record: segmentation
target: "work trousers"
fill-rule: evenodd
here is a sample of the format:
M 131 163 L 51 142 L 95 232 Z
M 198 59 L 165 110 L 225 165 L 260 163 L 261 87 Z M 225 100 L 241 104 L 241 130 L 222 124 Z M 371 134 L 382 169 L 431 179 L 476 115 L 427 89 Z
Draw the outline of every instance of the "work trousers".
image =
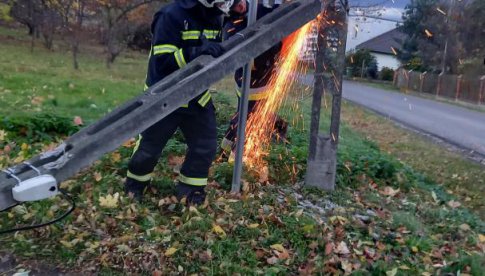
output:
M 128 173 L 127 177 L 141 182 L 150 181 L 152 173 L 162 153 L 162 151 L 168 141 L 173 135 L 177 129 L 180 129 L 186 141 L 188 148 L 186 153 L 185 160 L 180 170 L 179 181 L 188 185 L 203 186 L 207 185 L 207 179 L 210 166 L 215 157 L 217 146 L 217 135 L 215 110 L 211 99 L 204 107 L 200 106 L 197 102 L 191 101 L 187 107 L 181 107 L 169 115 L 153 125 L 141 133 L 133 154 L 128 165 Z

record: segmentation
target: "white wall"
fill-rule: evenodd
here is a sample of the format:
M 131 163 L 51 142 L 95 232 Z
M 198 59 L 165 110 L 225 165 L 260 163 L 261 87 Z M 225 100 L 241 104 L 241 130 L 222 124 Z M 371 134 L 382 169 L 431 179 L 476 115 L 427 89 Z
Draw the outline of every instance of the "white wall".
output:
M 388 55 L 379 53 L 370 53 L 377 58 L 378 68 L 379 72 L 382 68 L 383 67 L 387 67 L 395 70 L 396 69 L 400 66 L 400 63 L 396 57 L 392 55 Z

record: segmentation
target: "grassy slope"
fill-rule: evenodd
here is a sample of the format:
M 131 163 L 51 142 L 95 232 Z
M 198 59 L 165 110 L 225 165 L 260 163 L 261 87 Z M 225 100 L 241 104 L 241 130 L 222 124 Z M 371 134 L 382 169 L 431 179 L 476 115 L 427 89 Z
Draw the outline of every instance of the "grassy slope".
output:
M 290 145 L 276 145 L 270 154 L 269 181 L 279 185 L 261 185 L 258 174 L 249 171 L 246 175 L 248 183 L 242 196 L 231 196 L 226 193 L 231 173 L 231 164 L 217 162 L 212 169 L 209 203 L 197 209 L 184 209 L 171 198 L 175 176 L 173 171 L 185 149 L 179 134 L 169 143 L 156 172 L 154 184 L 144 205 L 135 204 L 122 195 L 111 204 L 105 200 L 121 191 L 127 162 L 134 143 L 128 143 L 63 185 L 75 196 L 78 207 L 72 216 L 60 223 L 38 230 L 0 237 L 1 248 L 17 255 L 22 266 L 32 270 L 31 258 L 46 259 L 55 266 L 68 270 L 98 271 L 107 274 L 130 273 L 177 274 L 181 273 L 220 274 L 275 274 L 279 273 L 304 274 L 353 272 L 357 274 L 407 274 L 457 272 L 480 275 L 483 265 L 484 223 L 467 209 L 467 201 L 445 192 L 458 184 L 451 183 L 444 189 L 380 150 L 377 144 L 366 139 L 351 128 L 356 127 L 362 132 L 362 123 L 346 119 L 349 124 L 343 124 L 339 151 L 338 184 L 336 192 L 326 193 L 310 189 L 303 189 L 293 183 L 300 181 L 304 173 L 306 157 L 309 98 L 304 97 L 299 106 L 305 115 L 289 130 Z M 58 52 L 47 52 L 37 48 L 35 56 L 29 53 L 26 44 L 20 48 L 12 41 L 5 43 L 1 42 L 0 115 L 16 115 L 20 109 L 9 103 L 16 100 L 24 113 L 36 118 L 39 111 L 54 112 L 68 118 L 79 115 L 89 121 L 99 117 L 124 99 L 131 97 L 143 79 L 146 57 L 133 54 L 122 59 L 112 71 L 106 70 L 97 56 L 83 55 L 80 73 L 71 70 L 69 58 Z M 45 201 L 27 204 L 0 215 L 0 229 L 52 219 L 68 207 L 60 197 Z M 52 140 L 32 143 L 29 138 L 8 131 L 0 140 L 1 166 L 13 163 L 45 149 Z M 221 135 L 234 108 L 231 80 L 227 80 L 215 86 L 221 92 L 216 95 Z M 344 107 L 344 118 L 369 116 L 357 108 Z M 375 123 L 371 131 L 389 133 L 392 126 Z M 58 104 L 53 108 L 48 96 L 53 94 Z M 33 94 L 46 99 L 32 104 Z M 300 111 L 284 112 L 300 119 Z M 469 169 L 456 167 L 459 176 Z M 329 125 L 325 113 L 322 127 Z M 425 166 L 418 159 L 413 167 Z M 298 198 L 294 193 L 302 195 L 307 201 Z M 105 87 L 105 94 L 100 93 L 100 87 Z M 314 207 L 301 209 L 306 204 Z M 92 102 L 98 107 L 90 109 Z

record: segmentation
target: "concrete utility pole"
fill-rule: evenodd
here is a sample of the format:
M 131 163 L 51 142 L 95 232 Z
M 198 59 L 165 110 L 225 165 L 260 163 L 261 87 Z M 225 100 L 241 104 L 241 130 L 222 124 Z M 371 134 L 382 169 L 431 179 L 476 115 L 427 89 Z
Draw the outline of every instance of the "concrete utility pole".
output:
M 337 157 L 336 157 L 339 133 L 342 86 L 342 82 L 345 66 L 345 54 L 347 31 L 348 0 L 341 1 L 331 0 L 327 5 L 322 6 L 321 19 L 318 27 L 317 50 L 315 62 L 314 88 L 310 132 L 309 154 L 308 158 L 305 185 L 312 186 L 327 190 L 334 190 L 335 186 Z M 322 99 L 328 91 L 332 97 L 332 104 L 330 133 L 323 135 L 319 135 L 320 115 Z

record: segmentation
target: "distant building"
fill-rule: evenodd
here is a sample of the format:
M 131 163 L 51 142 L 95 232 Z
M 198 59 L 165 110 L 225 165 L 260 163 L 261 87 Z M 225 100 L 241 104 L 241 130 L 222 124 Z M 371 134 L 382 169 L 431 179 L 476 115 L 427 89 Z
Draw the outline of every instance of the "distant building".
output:
M 406 35 L 396 29 L 394 29 L 375 37 L 360 44 L 356 46 L 357 50 L 361 49 L 365 49 L 370 50 L 371 54 L 376 57 L 378 65 L 378 71 L 385 67 L 396 69 L 400 66 L 400 63 L 396 56 L 396 52 L 400 49 L 401 45 L 400 41 L 403 41 Z

